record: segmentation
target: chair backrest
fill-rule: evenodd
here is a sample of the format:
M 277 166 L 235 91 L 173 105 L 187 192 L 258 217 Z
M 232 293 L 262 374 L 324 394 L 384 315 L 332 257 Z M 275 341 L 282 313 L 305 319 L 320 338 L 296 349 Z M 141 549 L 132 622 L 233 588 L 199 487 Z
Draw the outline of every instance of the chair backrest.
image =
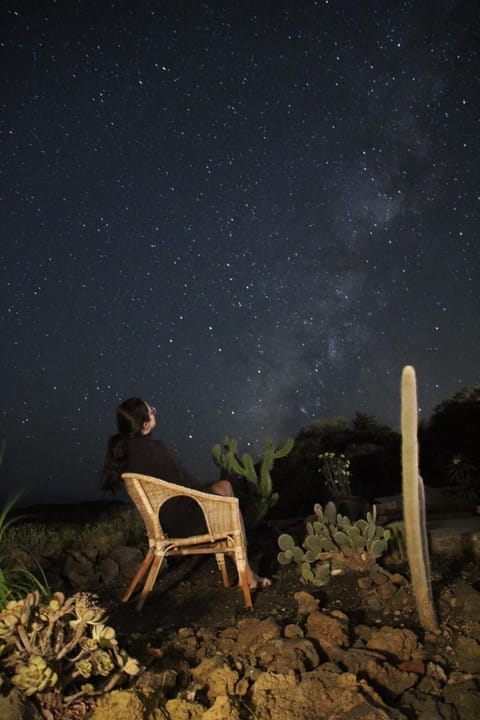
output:
M 137 508 L 144 521 L 150 543 L 164 540 L 167 536 L 161 525 L 159 514 L 161 507 L 169 500 L 175 497 L 187 497 L 193 499 L 200 507 L 204 515 L 208 533 L 203 538 L 212 542 L 229 534 L 241 534 L 241 524 L 238 498 L 232 497 L 226 497 L 189 488 L 157 478 L 137 473 L 126 472 L 122 474 L 126 489 Z

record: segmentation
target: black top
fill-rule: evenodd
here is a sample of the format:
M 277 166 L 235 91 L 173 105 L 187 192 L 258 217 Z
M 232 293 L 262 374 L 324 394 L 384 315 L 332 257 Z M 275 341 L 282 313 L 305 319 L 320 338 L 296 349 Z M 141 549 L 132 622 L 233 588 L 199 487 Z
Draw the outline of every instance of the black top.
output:
M 159 440 L 154 439 L 149 435 L 131 438 L 128 445 L 128 460 L 126 472 L 135 472 L 155 477 L 182 486 L 209 492 L 209 485 L 203 484 L 191 475 L 177 460 L 173 453 Z M 163 506 L 160 516 L 162 526 L 167 534 L 171 536 L 183 537 L 207 532 L 203 514 L 196 502 L 190 499 L 182 497 L 170 500 Z
M 162 441 L 154 439 L 149 435 L 130 439 L 128 449 L 128 471 L 149 475 L 177 484 L 194 489 L 205 490 L 208 486 L 195 478 L 180 464 L 174 455 Z

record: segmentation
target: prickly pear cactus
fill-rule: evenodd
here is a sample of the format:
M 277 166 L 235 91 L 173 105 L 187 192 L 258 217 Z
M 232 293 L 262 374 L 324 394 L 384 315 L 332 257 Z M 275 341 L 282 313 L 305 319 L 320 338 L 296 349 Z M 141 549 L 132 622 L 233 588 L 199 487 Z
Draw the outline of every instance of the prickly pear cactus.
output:
M 360 573 L 366 573 L 373 566 L 386 550 L 391 532 L 376 524 L 376 506 L 367 514 L 366 519 L 359 519 L 353 524 L 349 517 L 338 513 L 334 502 L 328 502 L 324 509 L 319 503 L 314 506 L 315 518 L 307 524 L 307 533 L 301 548 L 297 546 L 293 538 L 287 534 L 279 535 L 278 542 L 280 551 L 277 557 L 279 563 L 284 565 L 293 561 L 298 565 L 303 581 L 319 586 L 326 585 L 333 576 L 349 571 Z

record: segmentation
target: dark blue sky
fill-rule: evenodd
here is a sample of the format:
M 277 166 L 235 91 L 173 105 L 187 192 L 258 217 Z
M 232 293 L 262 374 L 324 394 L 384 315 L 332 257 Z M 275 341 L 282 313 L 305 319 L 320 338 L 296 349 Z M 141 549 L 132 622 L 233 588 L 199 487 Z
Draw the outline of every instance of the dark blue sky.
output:
M 423 418 L 442 400 L 479 379 L 480 171 L 480 14 L 478 1 L 439 0 L 432 15 L 429 3 L 358 0 L 342 2 L 193 2 L 7 2 L 1 20 L 1 330 L 2 436 L 7 444 L 1 472 L 2 492 L 25 488 L 24 503 L 72 501 L 101 497 L 98 478 L 107 438 L 114 430 L 114 407 L 127 396 L 141 395 L 158 408 L 158 435 L 173 446 L 189 469 L 201 477 L 218 477 L 209 450 L 227 434 L 238 439 L 241 450 L 257 453 L 267 435 L 279 443 L 314 420 L 365 411 L 398 428 L 400 373 L 405 363 L 416 366 Z

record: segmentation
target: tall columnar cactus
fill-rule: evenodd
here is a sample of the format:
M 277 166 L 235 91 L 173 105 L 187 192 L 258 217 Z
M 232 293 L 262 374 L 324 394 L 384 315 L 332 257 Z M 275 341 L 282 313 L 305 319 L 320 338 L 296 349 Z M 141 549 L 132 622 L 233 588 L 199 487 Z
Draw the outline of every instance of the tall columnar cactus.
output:
M 425 511 L 425 499 L 423 482 L 419 472 L 417 426 L 417 395 L 415 369 L 407 365 L 403 370 L 401 384 L 401 416 L 403 505 L 407 550 L 413 589 L 420 621 L 425 630 L 434 631 L 438 628 L 432 597 Z
M 270 508 L 275 505 L 279 497 L 278 493 L 273 491 L 271 472 L 275 460 L 286 456 L 291 450 L 294 443 L 293 439 L 288 439 L 281 448 L 275 449 L 271 439 L 267 438 L 264 445 L 264 454 L 259 464 L 259 473 L 257 470 L 250 454 L 245 453 L 240 457 L 237 450 L 237 441 L 225 436 L 222 447 L 219 443 L 212 448 L 212 456 L 215 464 L 230 474 L 234 474 L 244 478 L 249 491 L 254 497 L 254 502 L 248 513 L 248 518 L 252 526 L 258 525 Z

